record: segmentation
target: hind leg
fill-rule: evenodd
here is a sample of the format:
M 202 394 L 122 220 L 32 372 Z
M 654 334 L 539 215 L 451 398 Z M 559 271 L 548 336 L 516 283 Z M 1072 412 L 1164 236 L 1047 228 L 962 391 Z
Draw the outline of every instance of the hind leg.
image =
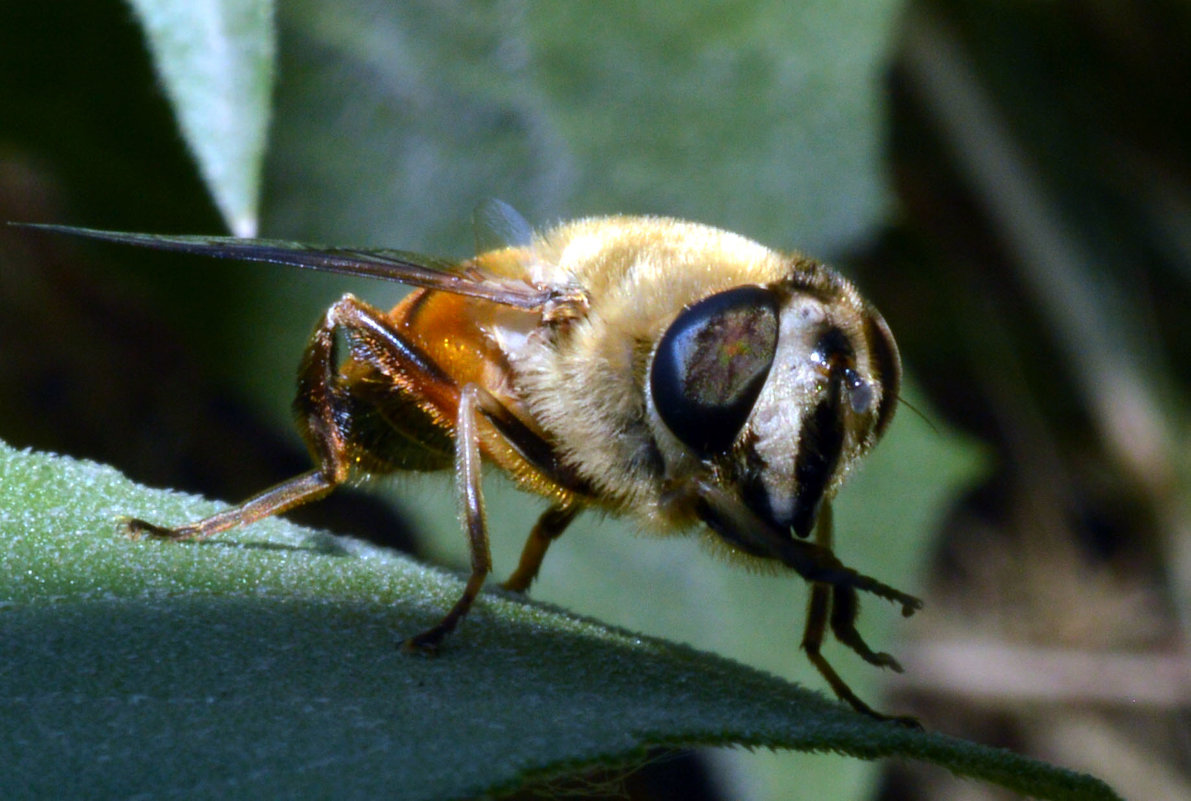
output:
M 381 312 L 347 294 L 328 309 L 309 340 L 300 366 L 297 397 L 294 406 L 299 427 L 317 466 L 313 470 L 271 487 L 239 504 L 196 522 L 171 528 L 136 519 L 124 521 L 132 537 L 149 536 L 173 540 L 201 540 L 324 497 L 348 479 L 352 465 L 370 455 L 366 444 L 353 441 L 351 419 L 365 401 L 353 394 L 352 383 L 340 372 L 335 343 L 337 333 L 343 333 L 351 351 L 350 360 L 393 379 L 394 392 L 407 391 L 415 385 L 440 404 L 457 394 L 457 389 L 426 356 L 402 338 Z

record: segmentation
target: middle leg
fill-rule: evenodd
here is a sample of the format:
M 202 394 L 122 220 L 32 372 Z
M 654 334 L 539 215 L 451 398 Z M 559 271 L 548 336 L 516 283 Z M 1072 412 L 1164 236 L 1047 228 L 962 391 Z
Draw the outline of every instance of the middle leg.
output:
M 564 506 L 554 506 L 543 513 L 531 531 L 524 545 L 517 568 L 502 585 L 505 589 L 516 592 L 525 592 L 536 578 L 546 553 L 551 543 L 561 535 L 578 514 L 580 507 L 576 504 Z
M 459 401 L 455 435 L 455 490 L 468 535 L 471 563 L 471 571 L 462 594 L 448 613 L 434 626 L 404 641 L 402 645 L 404 650 L 418 652 L 433 652 L 468 613 L 491 570 L 491 557 L 482 489 L 480 437 L 478 418 L 477 398 L 483 390 L 475 384 L 468 384 L 462 390 Z

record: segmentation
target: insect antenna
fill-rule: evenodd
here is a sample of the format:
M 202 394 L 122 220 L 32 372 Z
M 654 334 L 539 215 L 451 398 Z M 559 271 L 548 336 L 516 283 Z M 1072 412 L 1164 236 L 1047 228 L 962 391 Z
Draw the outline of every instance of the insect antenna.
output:
M 937 435 L 940 433 L 938 428 L 928 416 L 923 411 L 907 400 L 900 394 L 897 398 L 898 402 L 904 405 L 926 424 L 932 432 Z

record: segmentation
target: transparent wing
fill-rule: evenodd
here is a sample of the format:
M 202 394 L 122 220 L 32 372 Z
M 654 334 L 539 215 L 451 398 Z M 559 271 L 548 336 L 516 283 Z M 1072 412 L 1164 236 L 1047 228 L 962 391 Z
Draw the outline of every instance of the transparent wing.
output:
M 508 247 L 527 248 L 533 243 L 533 230 L 529 223 L 510 205 L 498 199 L 489 198 L 477 205 L 473 212 L 473 226 L 476 243 L 475 253 L 479 254 Z
M 194 235 L 161 235 L 117 232 L 51 224 L 18 224 L 25 227 L 162 250 L 241 260 L 277 263 L 326 272 L 385 280 L 482 299 L 517 308 L 535 310 L 567 303 L 566 297 L 574 295 L 574 288 L 538 286 L 489 274 L 469 262 L 461 265 L 414 253 L 396 250 L 331 247 L 276 240 Z

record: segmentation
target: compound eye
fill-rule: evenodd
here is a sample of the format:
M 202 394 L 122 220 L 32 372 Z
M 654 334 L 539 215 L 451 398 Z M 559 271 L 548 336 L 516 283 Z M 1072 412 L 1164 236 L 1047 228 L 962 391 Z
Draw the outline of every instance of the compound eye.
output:
M 773 363 L 778 337 L 778 302 L 771 290 L 758 286 L 742 286 L 709 296 L 684 309 L 665 332 L 658 344 L 651 367 L 650 384 L 654 405 L 665 424 L 677 438 L 703 456 L 728 450 L 749 416 Z

